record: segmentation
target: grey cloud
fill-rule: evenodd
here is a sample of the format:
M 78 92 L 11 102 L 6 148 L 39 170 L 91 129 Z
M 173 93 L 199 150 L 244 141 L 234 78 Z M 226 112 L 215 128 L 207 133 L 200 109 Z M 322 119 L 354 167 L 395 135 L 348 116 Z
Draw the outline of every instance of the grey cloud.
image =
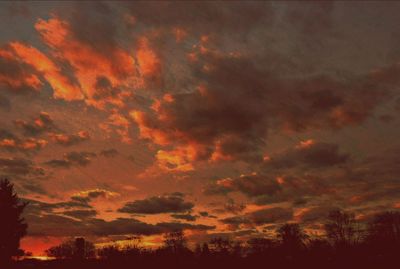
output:
M 48 113 L 44 112 L 41 112 L 38 117 L 37 117 L 30 122 L 29 122 L 22 120 L 16 120 L 15 122 L 16 126 L 22 128 L 26 136 L 37 136 L 45 132 L 58 129 L 55 125 L 53 120 Z
M 194 204 L 190 202 L 185 202 L 181 194 L 173 194 L 161 196 L 155 196 L 144 199 L 126 203 L 123 207 L 118 210 L 119 212 L 126 213 L 149 214 L 171 213 L 178 212 L 183 212 L 190 211 L 194 206 Z
M 119 152 L 115 149 L 111 148 L 112 149 L 105 149 L 100 152 L 99 155 L 109 158 L 117 156 Z
M 194 221 L 198 218 L 196 216 L 189 214 L 171 214 L 171 218 L 172 217 L 176 219 L 179 219 L 189 221 Z
M 76 165 L 77 166 L 85 166 L 89 164 L 92 160 L 92 158 L 98 156 L 94 153 L 90 152 L 77 152 L 73 151 L 65 154 L 64 155 L 63 159 L 55 159 L 45 162 L 45 164 L 51 167 L 56 168 L 69 168 Z

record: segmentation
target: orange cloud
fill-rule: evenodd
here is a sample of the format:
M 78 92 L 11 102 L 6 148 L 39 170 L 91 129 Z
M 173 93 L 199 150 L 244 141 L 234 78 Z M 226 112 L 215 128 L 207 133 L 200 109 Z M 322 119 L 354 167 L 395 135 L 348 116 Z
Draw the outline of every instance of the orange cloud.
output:
M 15 90 L 20 90 L 25 88 L 29 88 L 35 91 L 39 91 L 42 85 L 42 83 L 36 74 L 29 72 L 35 70 L 25 70 L 22 66 L 17 70 L 13 70 L 9 67 L 15 65 L 19 66 L 21 64 L 11 50 L 0 49 L 0 61 L 1 66 L 0 75 L 0 84 L 3 84 Z M 10 68 L 11 70 L 7 71 L 2 69 L 6 69 Z
M 119 47 L 110 48 L 110 51 L 99 51 L 93 46 L 83 42 L 74 36 L 70 26 L 67 22 L 55 17 L 48 20 L 39 19 L 35 26 L 36 29 L 40 34 L 43 40 L 53 51 L 54 56 L 63 60 L 69 63 L 75 71 L 75 75 L 86 97 L 90 99 L 95 95 L 95 86 L 99 77 L 106 77 L 110 82 L 112 86 L 119 86 L 125 82 L 128 76 L 134 74 L 134 59 L 125 51 Z
M 42 148 L 47 145 L 47 141 L 42 139 L 38 139 L 30 138 L 23 140 L 16 139 L 12 138 L 7 138 L 0 140 L 0 148 L 2 148 L 10 150 L 20 150 L 24 152 L 26 152 L 38 150 Z
M 168 151 L 160 150 L 157 152 L 156 157 L 159 167 L 166 170 L 171 171 L 176 171 L 185 172 L 195 170 L 191 162 L 195 158 L 196 152 L 195 147 L 188 147 L 180 147 L 173 150 Z
M 138 45 L 138 49 L 136 53 L 136 55 L 140 69 L 141 75 L 148 79 L 153 79 L 158 80 L 161 72 L 161 65 L 160 60 L 156 53 L 155 52 L 150 46 L 148 38 L 144 37 L 143 37 L 139 39 Z
M 126 117 L 121 114 L 117 113 L 119 112 L 114 112 L 108 117 L 108 121 L 99 125 L 99 127 L 109 134 L 113 132 L 112 131 L 111 127 L 115 127 L 114 130 L 121 138 L 121 141 L 128 144 L 132 143 L 129 133 L 130 122 L 129 121 Z
M 69 145 L 73 145 L 90 139 L 90 136 L 88 132 L 86 131 L 80 131 L 76 134 L 69 135 L 65 134 L 50 134 L 50 135 L 53 140 L 54 141 L 59 144 L 68 146 Z
M 310 147 L 315 144 L 315 141 L 312 139 L 307 139 L 309 140 L 299 141 L 301 142 L 297 145 L 296 146 L 295 148 L 300 149 L 302 149 Z
M 19 42 L 12 42 L 10 45 L 14 51 L 17 56 L 24 62 L 29 65 L 35 68 L 38 72 L 42 73 L 44 77 L 50 84 L 54 91 L 54 97 L 59 99 L 72 100 L 78 100 L 84 98 L 79 88 L 70 81 L 67 77 L 62 74 L 60 68 L 49 58 L 44 54 L 35 48 L 31 46 L 23 44 Z
M 130 115 L 138 125 L 141 138 L 148 139 L 152 140 L 155 143 L 159 145 L 165 145 L 169 144 L 169 139 L 163 131 L 156 128 L 151 128 L 150 125 L 150 121 L 147 117 L 147 115 L 143 112 L 134 110 L 130 112 Z

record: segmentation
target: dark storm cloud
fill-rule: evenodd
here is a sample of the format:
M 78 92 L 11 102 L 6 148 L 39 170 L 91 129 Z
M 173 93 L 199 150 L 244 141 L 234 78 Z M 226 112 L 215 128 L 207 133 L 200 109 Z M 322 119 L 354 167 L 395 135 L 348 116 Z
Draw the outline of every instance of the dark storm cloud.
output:
M 127 213 L 150 214 L 155 214 L 177 212 L 183 212 L 190 211 L 194 206 L 194 204 L 190 202 L 186 202 L 181 195 L 173 194 L 168 195 L 160 196 L 155 196 L 141 200 L 137 200 L 135 201 L 126 203 L 123 207 L 118 210 L 120 212 Z
M 29 122 L 22 120 L 16 120 L 15 122 L 16 126 L 17 126 L 23 129 L 25 135 L 30 136 L 36 136 L 49 131 L 58 129 L 55 125 L 53 120 L 48 113 L 44 112 L 41 112 L 38 117 Z
M 54 159 L 47 162 L 45 164 L 51 167 L 56 168 L 69 168 L 73 166 L 85 166 L 89 164 L 92 160 L 92 158 L 98 156 L 94 153 L 90 152 L 71 152 L 64 154 L 64 159 Z

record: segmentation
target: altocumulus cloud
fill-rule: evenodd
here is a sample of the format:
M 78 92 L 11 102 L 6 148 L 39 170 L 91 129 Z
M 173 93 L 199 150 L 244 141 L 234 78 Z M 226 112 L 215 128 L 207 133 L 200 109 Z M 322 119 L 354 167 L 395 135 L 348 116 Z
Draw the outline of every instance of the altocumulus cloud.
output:
M 185 201 L 182 194 L 178 193 L 171 194 L 160 196 L 155 196 L 144 199 L 126 203 L 123 207 L 118 210 L 119 212 L 126 213 L 149 214 L 171 213 L 178 212 L 183 212 L 190 211 L 194 207 L 193 203 Z

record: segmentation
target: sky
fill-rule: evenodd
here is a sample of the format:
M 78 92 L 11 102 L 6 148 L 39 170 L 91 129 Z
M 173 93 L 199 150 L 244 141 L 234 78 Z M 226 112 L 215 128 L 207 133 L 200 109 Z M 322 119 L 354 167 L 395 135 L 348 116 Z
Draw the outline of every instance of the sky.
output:
M 203 242 L 217 235 L 241 240 L 271 235 L 276 227 L 287 222 L 299 222 L 311 233 L 319 234 L 328 211 L 339 208 L 354 213 L 358 220 L 367 220 L 378 211 L 400 209 L 400 88 L 400 27 L 398 21 L 400 2 L 101 2 L 30 2 L 1 2 L 0 7 L 0 175 L 12 181 L 20 197 L 29 203 L 24 214 L 29 226 L 27 235 L 22 242 L 23 249 L 40 255 L 49 247 L 76 236 L 82 236 L 98 244 L 125 242 L 135 236 L 142 236 L 144 246 L 155 247 L 162 243 L 162 233 L 183 229 L 190 242 Z

